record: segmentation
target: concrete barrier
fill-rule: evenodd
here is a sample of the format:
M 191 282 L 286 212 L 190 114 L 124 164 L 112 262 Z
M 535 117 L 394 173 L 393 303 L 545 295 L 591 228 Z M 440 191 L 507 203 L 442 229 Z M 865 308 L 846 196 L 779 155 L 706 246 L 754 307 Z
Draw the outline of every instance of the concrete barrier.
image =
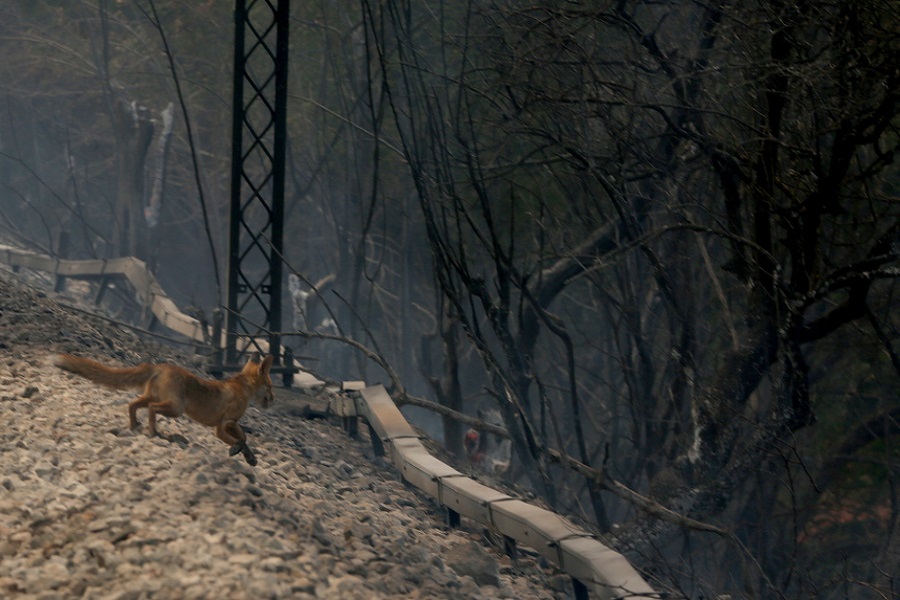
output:
M 576 598 L 587 598 L 589 591 L 602 599 L 639 598 L 656 598 L 660 597 L 622 555 L 599 542 L 593 535 L 556 513 L 522 501 L 480 483 L 429 454 L 416 433 L 406 421 L 382 385 L 375 385 L 348 394 L 355 401 L 351 404 L 346 397 L 336 399 L 333 408 L 335 413 L 345 418 L 356 416 L 368 421 L 376 450 L 398 468 L 403 478 L 446 508 L 451 522 L 458 521 L 459 516 L 464 516 L 502 535 L 508 545 L 521 544 L 531 548 L 556 564 L 572 577 Z
M 151 272 L 147 269 L 145 263 L 133 257 L 128 257 L 103 260 L 67 260 L 6 246 L 0 245 L 0 261 L 14 268 L 25 268 L 47 272 L 58 278 L 68 277 L 101 281 L 101 285 L 106 285 L 107 279 L 118 278 L 127 280 L 143 305 L 150 313 L 159 325 L 197 342 L 205 342 L 210 336 L 204 336 L 203 327 L 197 319 L 182 313 L 174 302 L 167 295 Z

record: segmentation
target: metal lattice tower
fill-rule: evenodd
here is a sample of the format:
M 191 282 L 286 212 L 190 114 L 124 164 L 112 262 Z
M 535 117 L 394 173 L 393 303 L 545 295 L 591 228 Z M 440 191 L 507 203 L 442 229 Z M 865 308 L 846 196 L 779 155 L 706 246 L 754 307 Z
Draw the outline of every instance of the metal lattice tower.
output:
M 260 350 L 259 339 L 267 339 L 277 366 L 281 364 L 279 332 L 281 328 L 283 227 L 285 180 L 289 0 L 235 0 L 235 25 L 230 240 L 226 331 L 225 368 L 237 367 L 246 353 Z M 239 344 L 238 340 L 245 337 L 252 340 L 250 345 Z

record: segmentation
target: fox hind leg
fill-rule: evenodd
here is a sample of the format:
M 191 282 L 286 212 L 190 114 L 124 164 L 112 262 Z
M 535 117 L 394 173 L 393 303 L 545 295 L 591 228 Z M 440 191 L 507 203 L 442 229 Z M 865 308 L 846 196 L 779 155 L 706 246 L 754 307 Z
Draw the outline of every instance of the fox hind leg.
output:
M 153 397 L 145 393 L 137 398 L 128 405 L 129 417 L 129 424 L 131 429 L 137 429 L 140 425 L 136 415 L 138 409 L 148 407 L 153 401 Z
M 156 425 L 156 414 L 168 417 L 179 417 L 182 413 L 180 407 L 171 401 L 159 401 L 149 403 L 148 407 L 148 414 L 149 428 L 148 435 L 152 437 L 159 435 Z

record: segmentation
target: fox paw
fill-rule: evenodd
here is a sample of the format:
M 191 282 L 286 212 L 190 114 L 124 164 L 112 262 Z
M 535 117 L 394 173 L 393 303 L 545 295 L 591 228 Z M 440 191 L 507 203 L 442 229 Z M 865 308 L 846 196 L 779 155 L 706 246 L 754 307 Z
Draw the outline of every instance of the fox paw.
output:
M 185 448 L 189 443 L 187 439 L 183 436 L 177 433 L 169 434 L 170 435 L 163 436 L 166 440 L 183 448 Z
M 134 437 L 138 432 L 132 429 L 128 428 L 120 428 L 116 427 L 109 430 L 109 434 L 110 433 L 117 437 Z
M 240 440 L 230 447 L 229 452 L 229 456 L 234 456 L 239 453 L 243 452 L 246 447 L 247 449 L 246 443 Z
M 239 441 L 229 448 L 229 455 L 234 456 L 239 453 L 241 453 L 245 459 L 247 463 L 253 466 L 257 466 L 257 459 L 254 453 L 246 443 L 247 442 Z

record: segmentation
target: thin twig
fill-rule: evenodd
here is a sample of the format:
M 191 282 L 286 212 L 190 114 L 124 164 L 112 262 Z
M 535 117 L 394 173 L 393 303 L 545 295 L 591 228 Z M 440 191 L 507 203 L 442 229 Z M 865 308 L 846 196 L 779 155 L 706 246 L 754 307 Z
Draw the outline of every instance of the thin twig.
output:
M 162 42 L 176 90 L 177 95 L 185 123 L 186 131 L 192 162 L 194 175 L 203 218 L 204 226 L 209 246 L 216 286 L 216 301 L 221 304 L 223 300 L 221 282 L 219 272 L 219 263 L 211 230 L 209 217 L 201 180 L 199 162 L 192 131 L 191 122 L 171 49 L 157 12 L 154 0 L 149 0 L 150 7 L 152 12 L 152 18 L 139 4 L 138 7 L 158 31 Z

